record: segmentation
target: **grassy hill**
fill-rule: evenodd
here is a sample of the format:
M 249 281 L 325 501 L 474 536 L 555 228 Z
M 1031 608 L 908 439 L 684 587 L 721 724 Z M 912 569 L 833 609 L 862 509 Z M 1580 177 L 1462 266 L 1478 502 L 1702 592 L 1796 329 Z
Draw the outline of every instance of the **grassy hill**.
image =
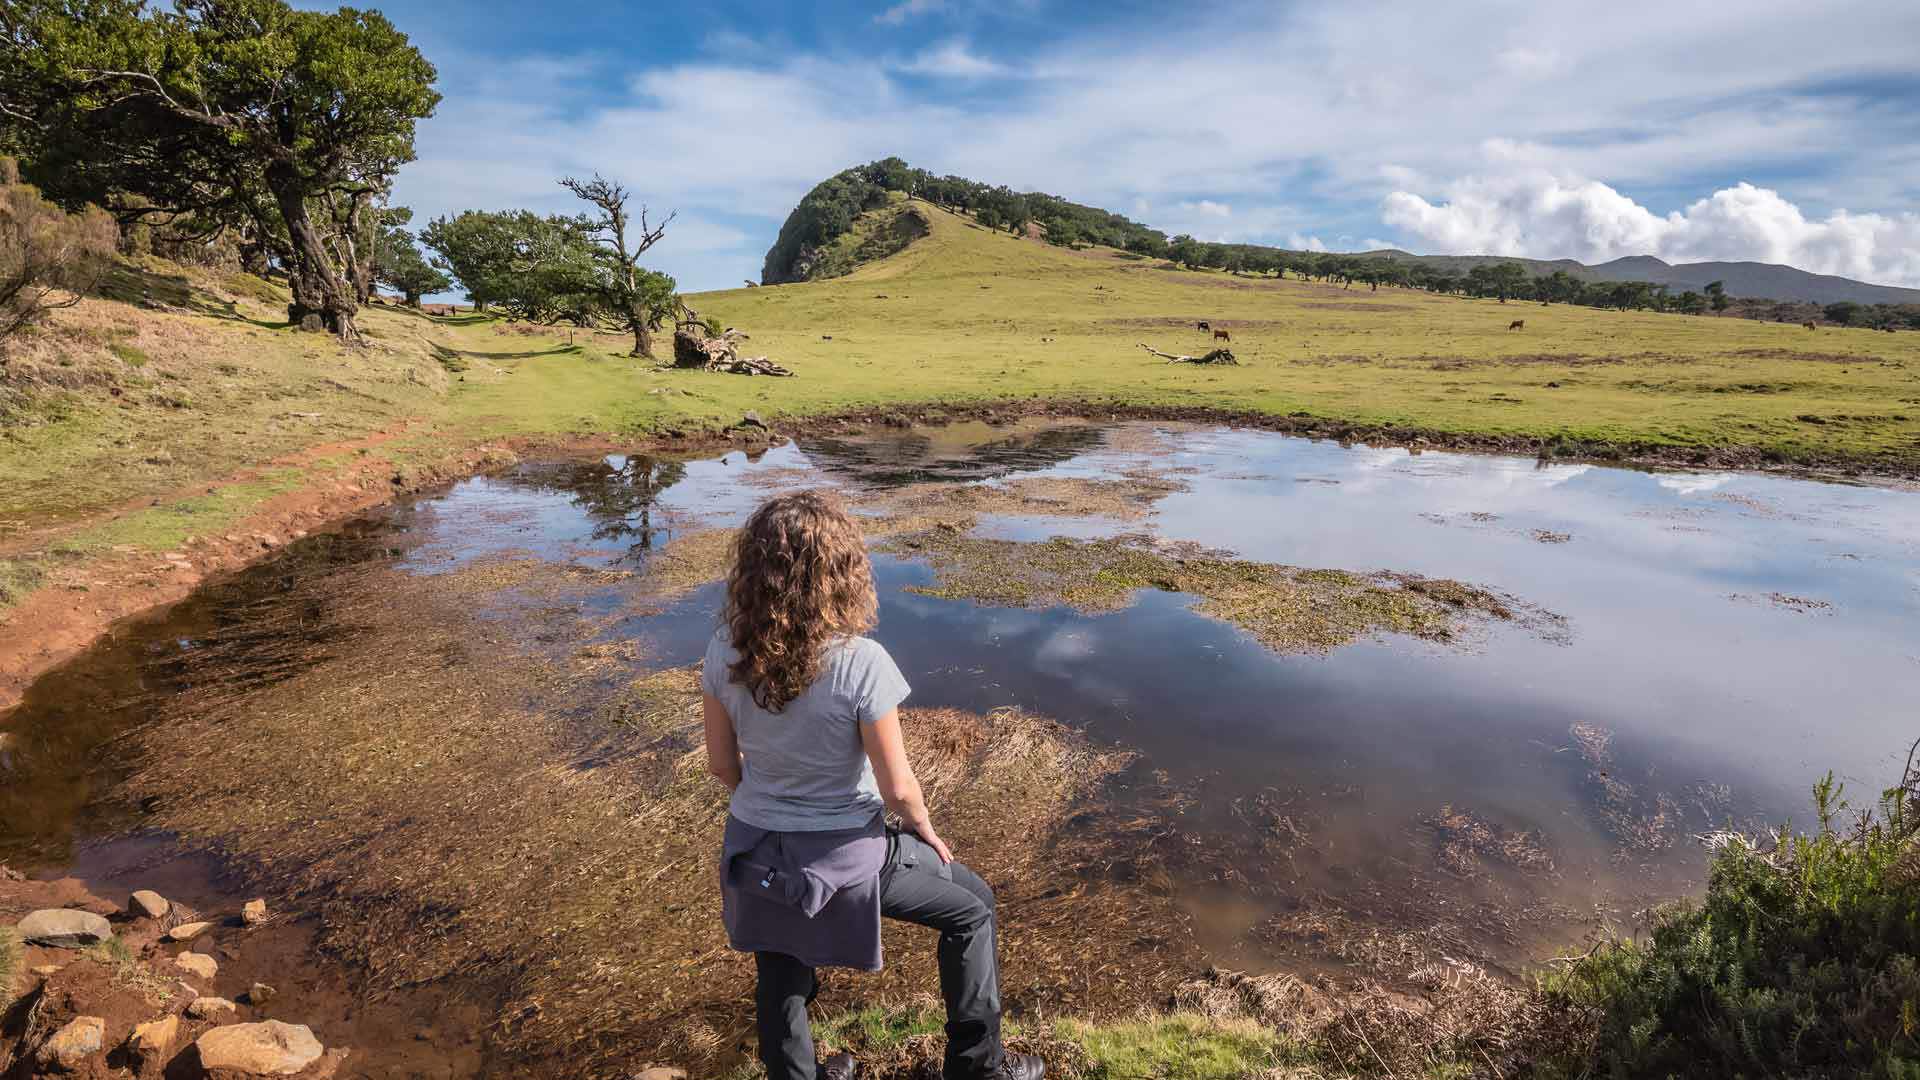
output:
M 1733 319 L 1513 303 L 1179 270 L 1103 248 L 1075 252 L 981 228 L 964 216 L 918 202 L 931 233 L 899 253 L 836 280 L 704 294 L 694 305 L 754 334 L 749 351 L 769 354 L 803 373 L 792 382 L 711 388 L 716 413 L 736 404 L 806 413 L 924 401 L 978 401 L 1040 397 L 1170 407 L 1201 407 L 1463 437 L 1536 439 L 1638 455 L 1746 448 L 1754 460 L 1850 462 L 1906 471 L 1920 460 L 1920 335 L 1785 326 Z M 1239 368 L 1168 366 L 1138 349 L 1142 341 L 1169 352 L 1203 352 L 1210 342 L 1193 328 L 1200 319 L 1230 330 Z

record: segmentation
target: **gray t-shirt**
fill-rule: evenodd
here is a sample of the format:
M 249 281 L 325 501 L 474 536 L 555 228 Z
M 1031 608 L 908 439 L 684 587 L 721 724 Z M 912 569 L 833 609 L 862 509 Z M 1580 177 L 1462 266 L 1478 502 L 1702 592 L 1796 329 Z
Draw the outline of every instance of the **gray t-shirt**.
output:
M 759 708 L 746 686 L 732 681 L 729 668 L 739 657 L 724 626 L 709 642 L 702 678 L 703 688 L 723 704 L 731 720 L 744 761 L 742 782 L 731 797 L 730 813 L 747 824 L 772 831 L 815 831 L 859 828 L 885 809 L 862 743 L 860 725 L 871 724 L 898 706 L 911 689 L 884 647 L 866 638 L 845 639 L 827 646 L 817 680 L 777 714 Z

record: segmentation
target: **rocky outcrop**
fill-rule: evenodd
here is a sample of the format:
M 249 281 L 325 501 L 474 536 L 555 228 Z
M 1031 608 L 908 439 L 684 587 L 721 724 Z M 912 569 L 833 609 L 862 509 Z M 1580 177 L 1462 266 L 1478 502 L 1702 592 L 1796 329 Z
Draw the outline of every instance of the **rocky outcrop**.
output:
M 43 1069 L 56 1074 L 81 1072 L 104 1049 L 105 1031 L 105 1019 L 94 1016 L 79 1016 L 71 1020 L 56 1031 L 41 1045 L 36 1054 L 36 1060 Z
M 103 916 L 77 909 L 43 909 L 31 913 L 18 924 L 16 929 L 21 939 L 29 944 L 66 948 L 81 948 L 108 940 L 114 936 L 111 926 Z
M 210 1080 L 240 1080 L 251 1077 L 289 1076 L 300 1072 L 323 1057 L 324 1048 L 308 1026 L 266 1021 L 261 1023 L 235 1024 L 216 1028 L 201 1035 L 195 1044 L 200 1064 Z
M 126 1044 L 127 1063 L 139 1077 L 148 1078 L 160 1075 L 179 1037 L 180 1019 L 176 1014 L 136 1025 Z
M 208 981 L 216 977 L 218 970 L 218 963 L 212 956 L 196 952 L 185 952 L 173 958 L 175 967 Z
M 235 1003 L 228 999 L 217 997 L 198 997 L 186 1006 L 185 1012 L 187 1016 L 194 1019 L 211 1020 L 220 1020 L 234 1015 L 238 1009 Z

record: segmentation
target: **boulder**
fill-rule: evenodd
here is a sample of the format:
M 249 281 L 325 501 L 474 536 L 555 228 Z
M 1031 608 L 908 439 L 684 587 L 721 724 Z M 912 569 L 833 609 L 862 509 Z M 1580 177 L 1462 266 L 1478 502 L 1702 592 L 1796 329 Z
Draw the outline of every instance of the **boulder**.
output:
M 136 1073 L 142 1076 L 157 1076 L 170 1055 L 179 1034 L 180 1018 L 176 1015 L 169 1016 L 136 1025 L 127 1042 L 127 1056 Z
M 633 1075 L 632 1080 L 688 1080 L 688 1074 L 684 1069 L 671 1066 L 650 1066 Z
M 325 1049 L 307 1026 L 289 1024 L 278 1020 L 218 1027 L 201 1035 L 195 1044 L 202 1068 L 212 1077 L 222 1080 L 229 1077 L 283 1076 L 298 1073 L 320 1059 Z
M 178 968 L 206 980 L 212 980 L 218 974 L 218 963 L 212 956 L 195 952 L 186 952 L 174 957 L 174 965 Z
M 92 1057 L 104 1050 L 105 1020 L 101 1017 L 79 1016 L 58 1029 L 42 1044 L 37 1052 L 38 1062 L 46 1069 L 53 1072 L 75 1072 L 81 1070 Z
M 245 903 L 242 908 L 242 919 L 244 924 L 250 927 L 259 925 L 268 919 L 268 911 L 266 903 L 263 899 L 254 899 Z
M 127 908 L 129 914 L 138 917 L 143 916 L 147 918 L 157 919 L 166 916 L 172 908 L 169 901 L 156 892 L 149 890 L 139 890 L 132 893 Z
M 67 948 L 80 948 L 111 939 L 114 935 L 108 921 L 100 915 L 76 909 L 42 909 L 29 914 L 17 926 L 18 935 L 29 944 Z
M 255 982 L 246 993 L 247 1004 L 257 1007 L 262 1006 L 273 999 L 277 992 L 273 986 Z
M 235 1003 L 227 999 L 216 997 L 198 997 L 188 1004 L 185 1010 L 186 1015 L 193 1019 L 216 1020 L 230 1016 L 238 1010 Z
M 174 927 L 167 932 L 167 937 L 174 941 L 189 941 L 199 936 L 212 928 L 213 924 L 208 921 L 195 921 L 197 922 L 184 923 Z

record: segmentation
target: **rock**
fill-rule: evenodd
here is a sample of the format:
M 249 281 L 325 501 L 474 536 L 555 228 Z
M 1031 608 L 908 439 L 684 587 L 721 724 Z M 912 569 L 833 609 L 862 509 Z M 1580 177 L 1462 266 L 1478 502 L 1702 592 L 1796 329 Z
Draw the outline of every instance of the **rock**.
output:
M 105 1023 L 104 1018 L 80 1015 L 59 1029 L 42 1044 L 37 1053 L 41 1066 L 56 1072 L 78 1072 L 93 1055 L 100 1053 L 104 1049 Z
M 163 1018 L 136 1025 L 127 1041 L 127 1053 L 136 1072 L 141 1075 L 157 1075 L 171 1052 L 179 1033 L 180 1021 L 178 1015 L 169 1015 Z
M 175 941 L 188 941 L 199 936 L 211 928 L 213 924 L 207 921 L 195 921 L 197 922 L 184 923 L 174 927 L 167 932 L 168 939 Z
M 156 919 L 164 917 L 171 909 L 171 903 L 159 894 L 150 890 L 140 890 L 132 893 L 127 908 L 129 914 Z
M 242 919 L 244 924 L 248 926 L 256 926 L 266 921 L 268 917 L 268 911 L 266 903 L 263 899 L 254 899 L 245 903 L 242 908 Z
M 194 1019 L 213 1020 L 220 1019 L 233 1014 L 238 1010 L 235 1003 L 227 999 L 216 997 L 198 997 L 185 1008 L 186 1015 Z
M 307 1026 L 274 1021 L 219 1026 L 201 1035 L 195 1044 L 202 1068 L 212 1075 L 238 1077 L 292 1075 L 308 1067 L 322 1056 L 324 1048 Z
M 212 980 L 218 973 L 218 962 L 211 956 L 196 952 L 187 952 L 174 957 L 174 963 L 177 968 L 206 980 Z
M 199 990 L 184 980 L 177 980 L 174 990 L 188 1001 L 192 1001 L 200 996 Z
M 764 430 L 768 427 L 757 412 L 749 410 L 745 413 L 738 426 L 743 427 L 756 427 Z
M 319 1062 L 303 1075 L 303 1080 L 333 1080 L 352 1050 L 342 1047 L 326 1050 Z
M 66 948 L 80 948 L 111 939 L 114 935 L 105 917 L 90 912 L 74 909 L 41 909 L 30 914 L 17 925 L 18 935 L 29 944 Z
M 688 1080 L 688 1073 L 683 1069 L 671 1066 L 650 1066 L 635 1074 L 630 1080 Z
M 257 1007 L 271 1001 L 277 992 L 272 986 L 255 982 L 247 992 L 246 997 L 248 1004 Z
M 37 966 L 31 969 L 32 974 L 45 978 L 53 976 L 62 970 L 62 966 L 57 964 L 47 964 Z

